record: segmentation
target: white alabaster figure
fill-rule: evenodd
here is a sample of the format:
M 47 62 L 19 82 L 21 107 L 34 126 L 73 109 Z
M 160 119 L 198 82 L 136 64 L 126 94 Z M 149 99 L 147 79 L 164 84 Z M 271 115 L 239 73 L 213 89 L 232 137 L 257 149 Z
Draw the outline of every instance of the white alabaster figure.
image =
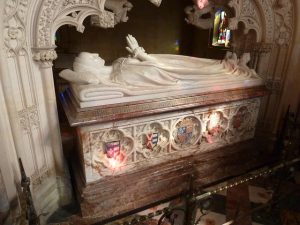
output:
M 254 70 L 249 69 L 246 64 L 248 63 L 250 54 L 245 54 L 239 60 L 235 53 L 227 53 L 223 60 L 208 59 L 177 55 L 159 54 L 147 54 L 143 48 L 141 47 L 133 36 L 129 35 L 126 38 L 128 46 L 126 48 L 131 57 L 116 59 L 111 66 L 105 66 L 104 60 L 95 53 L 82 52 L 75 60 L 73 66 L 73 71 L 68 69 L 61 72 L 59 76 L 71 82 L 73 90 L 80 101 L 89 101 L 105 99 L 120 98 L 126 96 L 131 96 L 148 95 L 173 91 L 192 89 L 210 86 L 214 86 L 230 84 L 247 80 L 260 79 Z

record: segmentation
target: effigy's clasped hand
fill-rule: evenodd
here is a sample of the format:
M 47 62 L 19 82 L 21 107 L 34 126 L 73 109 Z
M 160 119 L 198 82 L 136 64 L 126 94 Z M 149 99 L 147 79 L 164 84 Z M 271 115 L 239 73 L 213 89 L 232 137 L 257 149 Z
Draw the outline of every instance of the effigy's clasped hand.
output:
M 140 47 L 137 41 L 132 35 L 128 35 L 126 38 L 127 45 L 126 50 L 135 58 L 141 53 L 145 53 L 145 52 L 144 48 Z
M 145 52 L 144 48 L 140 47 L 136 47 L 138 48 L 134 49 L 133 53 L 133 57 L 135 58 L 141 53 L 145 53 Z

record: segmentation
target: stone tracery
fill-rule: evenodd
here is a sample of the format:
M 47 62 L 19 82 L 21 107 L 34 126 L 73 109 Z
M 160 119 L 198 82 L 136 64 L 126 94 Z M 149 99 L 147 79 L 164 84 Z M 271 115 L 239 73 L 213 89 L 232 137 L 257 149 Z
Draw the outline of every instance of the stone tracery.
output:
M 233 103 L 227 105 L 218 105 L 211 108 L 197 108 L 192 111 L 187 111 L 181 116 L 171 113 L 157 116 L 155 123 L 151 117 L 127 120 L 119 122 L 116 128 L 107 127 L 107 124 L 101 124 L 91 127 L 84 127 L 79 130 L 83 145 L 82 165 L 85 169 L 87 182 L 91 182 L 98 181 L 114 174 L 121 174 L 150 165 L 155 165 L 161 162 L 165 162 L 173 157 L 185 156 L 192 152 L 201 152 L 230 144 L 253 137 L 260 104 L 260 99 L 252 99 Z M 118 152 L 114 160 L 112 154 L 108 155 L 107 146 L 112 143 L 116 143 L 115 149 Z M 155 145 L 151 146 L 147 145 L 150 140 Z M 158 138 L 153 142 L 153 133 Z M 173 124 L 169 128 L 162 124 Z
M 54 33 L 59 27 L 65 24 L 69 24 L 75 26 L 79 32 L 84 32 L 84 27 L 82 24 L 85 18 L 92 15 L 92 23 L 93 23 L 103 28 L 111 28 L 120 22 L 126 22 L 128 19 L 127 12 L 132 8 L 132 4 L 126 0 L 121 1 L 109 0 L 67 0 L 63 1 L 55 0 L 44 0 L 41 8 L 40 13 L 36 19 L 35 18 L 37 27 L 36 32 L 33 42 L 35 48 L 50 48 L 54 47 Z M 149 0 L 154 4 L 158 6 L 161 4 L 161 0 Z M 106 8 L 112 11 L 112 12 L 106 10 Z

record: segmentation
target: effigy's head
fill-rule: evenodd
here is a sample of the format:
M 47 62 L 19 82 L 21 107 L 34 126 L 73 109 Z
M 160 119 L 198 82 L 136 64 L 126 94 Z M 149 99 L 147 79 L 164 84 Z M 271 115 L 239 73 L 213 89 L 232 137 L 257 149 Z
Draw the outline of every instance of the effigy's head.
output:
M 90 64 L 96 66 L 104 66 L 105 62 L 104 59 L 101 58 L 98 53 L 81 52 L 78 56 L 77 58 L 82 62 L 85 63 Z
M 75 59 L 73 66 L 75 71 L 79 72 L 86 71 L 89 69 L 99 69 L 103 67 L 104 67 L 105 61 L 105 60 L 100 57 L 98 53 L 81 52 Z

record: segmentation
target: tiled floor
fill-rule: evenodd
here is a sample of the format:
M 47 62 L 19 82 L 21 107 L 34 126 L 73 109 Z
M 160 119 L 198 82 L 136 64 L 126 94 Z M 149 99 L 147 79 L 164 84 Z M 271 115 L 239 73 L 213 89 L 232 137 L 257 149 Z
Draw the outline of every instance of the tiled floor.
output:
M 260 210 L 253 210 L 267 204 L 275 194 L 274 189 L 277 178 L 262 178 L 246 184 L 240 185 L 227 191 L 224 191 L 212 196 L 211 206 L 208 211 L 204 211 L 204 215 L 198 209 L 196 217 L 198 221 L 197 225 L 229 225 L 232 219 L 238 219 L 233 225 L 300 225 L 300 172 L 296 172 L 294 176 L 284 181 L 281 185 L 278 193 L 280 194 L 277 202 L 270 207 L 261 208 Z M 170 217 L 173 221 L 173 225 L 184 225 L 183 220 L 185 214 L 181 211 L 177 211 L 175 217 Z M 164 208 L 175 202 L 172 202 L 155 207 L 139 213 L 139 215 L 147 215 L 147 214 Z M 156 225 L 161 216 L 158 216 L 146 222 L 138 224 L 141 225 Z M 172 225 L 170 221 L 166 220 L 160 225 Z M 208 191 L 212 190 L 216 187 L 205 190 Z M 224 182 L 221 186 L 226 185 Z
M 227 225 L 231 224 L 238 225 L 300 225 L 300 173 L 295 173 L 294 177 L 286 180 L 282 183 L 279 189 L 280 196 L 277 202 L 269 207 L 261 207 L 268 205 L 267 203 L 271 201 L 276 189 L 276 178 L 261 178 L 250 183 L 238 186 L 227 191 L 223 191 L 213 196 L 210 209 L 202 214 L 199 209 L 196 217 L 198 221 L 196 225 Z M 182 220 L 178 219 L 175 225 L 183 225 Z M 206 189 L 206 191 L 210 191 L 217 187 Z M 233 219 L 236 219 L 235 223 L 229 222 Z M 224 183 L 217 186 L 223 186 L 227 184 Z
M 300 172 L 296 172 L 293 178 L 292 178 L 283 182 L 279 191 L 281 194 L 278 201 L 269 208 L 264 208 L 253 212 L 254 209 L 267 204 L 272 198 L 274 192 L 270 187 L 270 183 L 274 183 L 274 180 L 270 181 L 266 179 L 261 179 L 248 185 L 243 186 L 241 185 L 228 191 L 224 191 L 218 194 L 213 196 L 213 203 L 209 211 L 206 211 L 197 225 L 224 225 L 231 224 L 229 221 L 235 217 L 240 219 L 234 224 L 239 225 L 246 225 L 250 224 L 255 225 L 300 225 Z M 201 215 L 200 210 L 197 215 L 198 219 Z
M 245 219 L 245 215 L 241 220 L 243 220 L 243 225 L 249 224 L 252 225 L 262 225 L 259 223 L 254 221 L 251 217 L 251 210 L 254 205 L 259 204 L 265 204 L 272 197 L 271 192 L 261 187 L 249 185 L 245 185 L 229 190 L 228 192 L 224 191 L 217 195 L 213 196 L 213 203 L 210 211 L 207 211 L 205 216 L 203 216 L 198 225 L 220 225 L 225 224 L 233 219 L 240 214 L 249 214 Z M 199 210 L 197 217 L 200 218 L 201 214 Z M 237 212 L 238 209 L 241 212 Z

